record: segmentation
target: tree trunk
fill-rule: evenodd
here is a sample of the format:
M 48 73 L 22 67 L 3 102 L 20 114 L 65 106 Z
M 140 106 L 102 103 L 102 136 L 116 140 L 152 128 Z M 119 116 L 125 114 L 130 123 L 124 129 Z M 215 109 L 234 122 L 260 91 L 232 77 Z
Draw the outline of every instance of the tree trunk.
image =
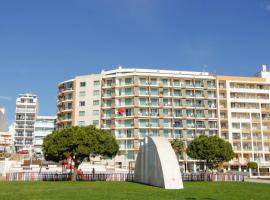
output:
M 73 173 L 72 174 L 71 180 L 73 181 L 77 181 L 76 180 L 78 169 L 78 165 L 75 164 Z
M 206 161 L 206 170 L 204 176 L 204 181 L 207 181 L 208 173 L 208 161 Z

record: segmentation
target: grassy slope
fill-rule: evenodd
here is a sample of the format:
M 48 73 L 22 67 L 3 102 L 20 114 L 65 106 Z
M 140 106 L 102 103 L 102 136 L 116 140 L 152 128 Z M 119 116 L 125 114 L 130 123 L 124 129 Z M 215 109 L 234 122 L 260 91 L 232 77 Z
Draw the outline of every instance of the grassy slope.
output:
M 184 184 L 185 190 L 166 190 L 154 187 L 132 183 L 110 182 L 30 182 L 0 182 L 0 200 L 12 200 L 16 199 L 24 200 L 28 199 L 35 200 L 55 199 L 60 200 L 81 200 L 86 199 L 90 200 L 99 199 L 107 199 L 105 200 L 113 199 L 122 200 L 120 199 L 130 200 L 137 199 L 135 200 L 151 199 L 155 200 L 162 199 L 174 199 L 181 200 L 179 199 L 192 200 L 205 199 L 212 200 L 216 199 L 243 200 L 270 200 L 270 185 L 266 184 L 244 183 L 215 183 L 189 182 Z

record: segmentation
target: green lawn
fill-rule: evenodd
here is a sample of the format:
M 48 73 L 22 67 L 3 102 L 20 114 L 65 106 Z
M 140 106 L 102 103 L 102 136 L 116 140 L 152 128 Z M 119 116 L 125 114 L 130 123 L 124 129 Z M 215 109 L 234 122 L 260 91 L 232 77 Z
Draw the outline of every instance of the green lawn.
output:
M 43 200 L 47 199 L 54 200 L 85 200 L 83 199 L 92 200 L 99 199 L 136 200 L 151 199 L 155 200 L 162 199 L 192 200 L 205 199 L 212 200 L 216 199 L 237 200 L 270 200 L 270 184 L 240 183 L 222 183 L 188 182 L 184 183 L 184 190 L 166 190 L 155 187 L 133 183 L 121 182 L 0 182 L 0 200 Z

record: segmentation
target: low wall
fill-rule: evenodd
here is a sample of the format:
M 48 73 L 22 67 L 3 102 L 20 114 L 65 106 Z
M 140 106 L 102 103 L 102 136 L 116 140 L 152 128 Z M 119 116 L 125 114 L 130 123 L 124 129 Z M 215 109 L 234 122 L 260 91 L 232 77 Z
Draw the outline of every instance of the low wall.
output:
M 8 173 L 7 172 L 5 181 L 67 181 L 71 180 L 71 174 L 69 173 L 46 173 L 26 172 L 20 172 L 16 173 Z M 133 174 L 123 173 L 98 173 L 96 174 L 78 174 L 76 179 L 79 181 L 133 181 Z
M 71 175 L 68 173 L 48 173 L 28 172 L 20 172 L 16 173 L 7 173 L 4 180 L 9 181 L 66 181 L 71 180 Z M 241 182 L 248 178 L 248 176 L 244 174 L 224 174 L 226 173 L 210 174 L 210 173 L 206 175 L 202 173 L 200 174 L 182 174 L 182 178 L 184 182 L 193 181 L 200 181 L 223 182 Z M 80 181 L 127 181 L 134 182 L 134 174 L 130 173 L 94 173 L 96 174 L 89 173 L 77 174 L 77 180 Z

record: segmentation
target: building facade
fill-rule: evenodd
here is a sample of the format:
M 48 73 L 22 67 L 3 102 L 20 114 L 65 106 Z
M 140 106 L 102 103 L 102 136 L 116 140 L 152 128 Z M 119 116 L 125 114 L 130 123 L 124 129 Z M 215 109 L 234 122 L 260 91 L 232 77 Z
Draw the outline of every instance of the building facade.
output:
M 93 124 L 107 131 L 116 137 L 120 150 L 114 162 L 119 166 L 126 167 L 135 160 L 139 149 L 140 141 L 146 136 L 162 136 L 171 140 L 177 138 L 181 139 L 187 144 L 199 135 L 218 136 L 232 143 L 237 156 L 227 166 L 243 166 L 249 161 L 258 161 L 261 166 L 270 166 L 269 152 L 268 118 L 268 109 L 270 102 L 269 95 L 270 89 L 269 72 L 264 68 L 258 77 L 234 77 L 218 76 L 205 72 L 174 71 L 168 70 L 124 69 L 120 67 L 116 70 L 102 71 L 101 74 L 75 77 L 74 79 L 59 84 L 57 124 L 58 128 L 77 125 L 82 126 Z M 180 161 L 181 165 L 190 171 L 195 170 L 202 167 L 202 163 L 190 159 L 184 154 Z
M 0 108 L 0 131 L 7 131 L 7 124 L 5 112 L 5 108 Z
M 41 158 L 43 157 L 42 150 L 43 139 L 48 135 L 52 133 L 56 128 L 56 116 L 37 116 L 35 123 L 34 140 L 34 149 L 35 155 L 37 158 Z
M 30 94 L 21 94 L 23 95 L 19 95 L 16 101 L 15 125 L 15 129 L 14 140 L 15 151 L 17 152 L 21 150 L 30 150 L 32 151 L 34 143 L 34 138 L 35 122 L 38 112 L 38 99 L 36 95 Z

